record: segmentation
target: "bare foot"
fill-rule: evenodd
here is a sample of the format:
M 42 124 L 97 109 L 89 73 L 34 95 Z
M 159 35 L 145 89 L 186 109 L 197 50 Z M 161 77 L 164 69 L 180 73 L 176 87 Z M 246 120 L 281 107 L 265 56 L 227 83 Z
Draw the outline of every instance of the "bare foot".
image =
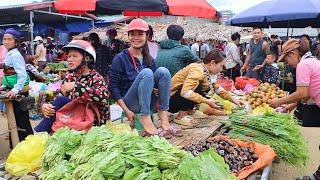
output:
M 170 126 L 169 120 L 168 117 L 168 112 L 166 111 L 158 111 L 158 112 L 157 114 L 161 122 L 161 127 L 165 130 L 169 130 Z
M 155 134 L 157 132 L 157 128 L 154 125 L 151 119 L 151 116 L 149 115 L 141 115 L 141 123 L 145 131 L 149 134 Z

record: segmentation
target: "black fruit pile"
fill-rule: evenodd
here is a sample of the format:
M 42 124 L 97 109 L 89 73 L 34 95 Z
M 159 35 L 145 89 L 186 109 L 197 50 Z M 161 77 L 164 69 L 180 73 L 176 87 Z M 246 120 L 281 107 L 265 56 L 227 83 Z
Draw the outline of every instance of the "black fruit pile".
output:
M 241 148 L 235 144 L 229 141 L 221 140 L 215 140 L 213 141 L 200 141 L 199 143 L 195 144 L 191 144 L 184 147 L 184 151 L 185 150 L 189 152 L 195 156 L 199 155 L 202 152 L 207 150 L 211 147 L 212 149 L 216 150 L 217 153 L 224 158 L 225 162 L 229 165 L 231 172 L 236 173 L 237 173 L 244 167 L 252 165 L 258 158 L 258 157 L 253 151 L 251 148 L 247 148 L 245 147 Z

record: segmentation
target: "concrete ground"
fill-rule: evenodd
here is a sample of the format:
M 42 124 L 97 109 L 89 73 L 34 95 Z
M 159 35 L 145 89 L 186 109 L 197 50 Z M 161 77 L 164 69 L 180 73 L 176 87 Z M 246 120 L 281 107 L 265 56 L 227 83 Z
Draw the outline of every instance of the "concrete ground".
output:
M 300 176 L 313 174 L 317 169 L 320 164 L 320 153 L 319 149 L 320 141 L 320 128 L 301 127 L 301 131 L 303 135 L 308 142 L 308 147 L 310 155 L 305 171 L 302 171 L 296 168 L 287 166 L 283 163 L 281 162 L 278 164 L 274 164 L 273 168 L 272 166 L 272 171 L 270 175 L 270 179 L 273 180 L 291 180 L 295 179 Z

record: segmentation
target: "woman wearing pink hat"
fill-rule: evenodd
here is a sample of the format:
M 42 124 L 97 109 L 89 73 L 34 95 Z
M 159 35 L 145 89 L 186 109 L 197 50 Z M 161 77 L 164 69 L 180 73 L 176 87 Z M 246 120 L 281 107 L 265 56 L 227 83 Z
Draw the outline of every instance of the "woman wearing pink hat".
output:
M 284 61 L 292 67 L 296 69 L 296 84 L 297 88 L 295 92 L 286 97 L 279 99 L 271 101 L 271 105 L 276 108 L 284 104 L 289 104 L 289 106 L 293 106 L 293 105 L 301 100 L 303 102 L 308 105 L 301 109 L 304 111 L 308 110 L 309 112 L 307 115 L 312 118 L 302 118 L 303 124 L 301 125 L 305 126 L 320 127 L 320 120 L 316 119 L 313 119 L 313 117 L 317 117 L 320 113 L 320 61 L 309 52 L 305 50 L 307 45 L 304 41 L 300 41 L 292 39 L 283 44 L 283 51 L 279 61 Z
M 303 122 L 302 126 L 316 127 L 320 127 L 320 122 L 319 118 L 320 114 L 320 61 L 309 52 L 309 44 L 305 41 L 300 41 L 293 39 L 289 39 L 283 46 L 282 50 L 282 54 L 279 59 L 279 61 L 284 61 L 292 67 L 296 69 L 296 91 L 290 95 L 286 97 L 280 99 L 274 100 L 270 102 L 271 106 L 275 108 L 280 106 L 284 104 L 290 104 L 285 108 L 292 110 L 290 107 L 295 107 L 298 101 L 304 102 L 304 106 L 301 108 L 302 122 Z M 297 179 L 308 180 L 320 180 L 320 165 L 317 171 L 313 175 L 309 176 L 305 176 Z
M 181 131 L 170 126 L 168 119 L 169 100 L 170 95 L 171 76 L 167 68 L 161 67 L 157 68 L 153 59 L 148 50 L 147 41 L 149 31 L 148 23 L 141 19 L 134 19 L 129 25 L 127 30 L 129 39 L 131 46 L 115 56 L 113 60 L 111 68 L 109 72 L 110 83 L 109 84 L 109 91 L 113 97 L 122 108 L 126 114 L 128 120 L 133 122 L 135 119 L 137 114 L 141 115 L 141 123 L 145 131 L 145 135 L 158 135 L 162 137 L 169 138 L 181 132 Z M 159 108 L 158 115 L 161 122 L 161 128 L 157 129 L 151 119 L 151 109 L 154 109 L 154 105 L 156 101 L 159 101 Z

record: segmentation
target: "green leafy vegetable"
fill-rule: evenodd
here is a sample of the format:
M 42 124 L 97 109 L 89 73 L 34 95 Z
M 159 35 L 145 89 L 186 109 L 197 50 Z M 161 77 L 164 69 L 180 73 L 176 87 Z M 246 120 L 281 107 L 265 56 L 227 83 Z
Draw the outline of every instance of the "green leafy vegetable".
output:
M 72 173 L 74 170 L 74 168 L 68 161 L 64 160 L 60 162 L 59 163 L 59 164 L 54 167 L 49 170 L 51 171 L 46 171 L 40 175 L 40 179 L 47 180 L 71 180 L 72 178 Z
M 236 178 L 235 177 L 230 175 L 229 167 L 224 161 L 222 157 L 217 154 L 214 150 L 210 149 L 197 156 L 198 157 L 189 157 L 184 159 L 179 166 L 180 178 L 180 179 L 197 180 L 199 179 L 204 180 L 236 180 Z
M 229 126 L 233 129 L 229 132 L 233 138 L 238 138 L 238 139 L 254 141 L 262 144 L 266 144 L 271 146 L 276 152 L 279 157 L 290 164 L 295 165 L 299 167 L 304 167 L 308 157 L 307 143 L 303 138 L 300 131 L 298 123 L 290 114 L 282 114 L 273 112 L 271 113 L 267 113 L 263 115 L 249 116 L 242 112 L 238 112 L 230 116 Z
M 99 180 L 107 179 L 108 180 L 117 180 L 121 179 L 126 180 L 159 180 L 184 180 L 189 178 L 188 172 L 192 171 L 200 177 L 213 177 L 212 174 L 217 173 L 221 173 L 215 177 L 230 177 L 228 166 L 225 170 L 223 158 L 217 159 L 209 153 L 197 158 L 178 148 L 171 145 L 167 140 L 154 136 L 149 138 L 145 138 L 138 136 L 134 132 L 113 134 L 112 131 L 104 126 L 100 127 L 93 127 L 86 135 L 67 129 L 62 129 L 56 132 L 46 147 L 46 152 L 43 157 L 45 160 L 46 171 L 44 177 L 56 177 L 52 175 L 61 168 L 66 167 L 66 172 L 61 170 L 61 174 L 57 174 L 56 178 L 84 180 L 90 179 Z M 68 159 L 67 152 L 72 157 Z M 192 177 L 197 177 L 193 173 Z M 62 166 L 59 162 L 63 162 Z M 204 164 L 208 164 L 206 168 Z
M 75 151 L 79 146 L 82 140 L 83 134 L 83 132 L 73 131 L 67 128 L 61 128 L 48 140 L 44 153 L 42 156 L 43 164 L 44 169 L 50 169 L 64 160 L 69 160 L 69 158 Z

